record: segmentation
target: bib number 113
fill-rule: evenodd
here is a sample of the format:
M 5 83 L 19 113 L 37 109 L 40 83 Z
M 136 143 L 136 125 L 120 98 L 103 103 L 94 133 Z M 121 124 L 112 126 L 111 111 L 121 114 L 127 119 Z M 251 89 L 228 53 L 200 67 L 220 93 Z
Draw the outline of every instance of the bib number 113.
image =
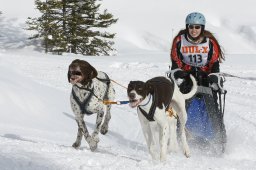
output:
M 197 64 L 202 63 L 202 55 L 200 54 L 193 54 L 195 55 L 190 55 L 188 56 L 191 63 L 199 63 Z

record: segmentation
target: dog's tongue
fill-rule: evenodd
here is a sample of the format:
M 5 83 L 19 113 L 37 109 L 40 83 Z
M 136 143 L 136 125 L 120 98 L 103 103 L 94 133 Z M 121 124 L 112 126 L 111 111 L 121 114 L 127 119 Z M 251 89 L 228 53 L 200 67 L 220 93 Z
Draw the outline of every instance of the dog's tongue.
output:
M 139 102 L 138 100 L 130 100 L 129 103 L 130 101 L 129 106 L 133 108 L 137 106 Z

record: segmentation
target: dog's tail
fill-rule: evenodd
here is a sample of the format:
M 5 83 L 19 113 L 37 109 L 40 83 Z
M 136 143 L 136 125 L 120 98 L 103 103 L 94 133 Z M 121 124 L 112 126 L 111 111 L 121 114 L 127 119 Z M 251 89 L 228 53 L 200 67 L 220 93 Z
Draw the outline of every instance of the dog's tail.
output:
M 190 92 L 186 94 L 183 94 L 185 99 L 187 99 L 191 98 L 195 95 L 197 91 L 197 86 L 198 88 L 197 83 L 193 75 L 191 74 L 190 73 L 190 77 L 191 79 L 193 84 L 192 88 Z

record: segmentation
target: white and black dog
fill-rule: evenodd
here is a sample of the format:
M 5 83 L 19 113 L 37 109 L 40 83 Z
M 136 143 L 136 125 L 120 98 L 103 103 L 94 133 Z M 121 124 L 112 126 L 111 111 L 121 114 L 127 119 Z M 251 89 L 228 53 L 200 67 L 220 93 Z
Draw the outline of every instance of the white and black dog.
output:
M 182 94 L 175 82 L 165 77 L 156 77 L 151 79 L 146 82 L 138 81 L 130 81 L 129 86 L 128 84 L 127 94 L 130 102 L 130 106 L 133 108 L 137 107 L 138 116 L 140 121 L 145 139 L 148 146 L 149 151 L 153 159 L 162 161 L 166 160 L 167 149 L 173 149 L 167 147 L 177 147 L 176 128 L 177 120 L 169 116 L 168 110 L 171 108 L 177 115 L 180 122 L 181 137 L 182 147 L 184 153 L 186 157 L 190 157 L 190 150 L 187 141 L 185 131 L 185 126 L 187 119 L 187 115 L 185 107 L 185 100 L 190 98 L 196 93 L 197 89 L 197 84 L 195 78 L 191 75 L 190 75 L 193 85 L 192 90 L 186 94 Z M 155 133 L 159 133 L 160 155 L 156 148 Z M 152 127 L 151 121 L 155 121 L 159 127 L 160 132 L 155 131 Z M 170 136 L 174 138 L 176 139 L 171 139 Z M 174 146 L 168 146 L 168 144 L 172 145 Z
M 91 151 L 93 151 L 97 148 L 97 144 L 99 141 L 98 133 L 105 134 L 108 132 L 108 127 L 109 121 L 111 117 L 110 111 L 111 105 L 103 105 L 103 100 L 113 100 L 114 98 L 115 92 L 108 76 L 106 73 L 98 71 L 92 66 L 87 62 L 83 60 L 76 59 L 69 65 L 68 74 L 68 81 L 73 85 L 71 95 L 70 97 L 71 107 L 75 115 L 75 119 L 78 125 L 78 130 L 77 137 L 75 142 L 72 146 L 77 149 L 81 144 L 82 136 L 84 136 L 90 147 Z M 90 115 L 94 113 L 97 113 L 96 126 L 91 136 L 87 129 L 84 119 L 84 115 Z

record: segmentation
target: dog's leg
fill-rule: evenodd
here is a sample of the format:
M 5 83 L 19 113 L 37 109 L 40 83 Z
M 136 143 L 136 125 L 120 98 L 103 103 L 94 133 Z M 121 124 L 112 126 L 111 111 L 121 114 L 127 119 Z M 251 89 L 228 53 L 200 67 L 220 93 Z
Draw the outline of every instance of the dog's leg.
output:
M 110 114 L 111 105 L 107 105 L 106 108 L 106 113 L 104 123 L 102 124 L 101 131 L 100 129 L 101 134 L 105 135 L 108 131 L 108 125 L 111 118 L 111 112 Z
M 188 146 L 185 130 L 185 125 L 187 121 L 187 113 L 185 107 L 185 100 L 182 93 L 176 87 L 176 90 L 174 92 L 172 101 L 171 105 L 174 109 L 178 115 L 179 121 L 180 121 L 180 125 L 181 139 L 183 152 L 186 157 L 190 157 L 190 153 L 189 144 Z
M 105 119 L 107 111 L 107 107 L 105 104 L 103 107 L 103 111 L 98 112 L 97 115 L 96 122 L 96 126 L 94 132 L 92 133 L 92 137 L 97 143 L 99 142 L 99 138 L 98 135 L 100 131 L 104 121 L 105 121 Z
M 168 146 L 168 151 L 170 152 L 174 151 L 172 152 L 177 152 L 178 148 L 177 135 L 177 120 L 173 115 L 172 117 L 168 117 L 170 132 L 170 134 Z
M 82 127 L 82 131 L 84 135 L 85 139 L 88 143 L 90 147 L 91 152 L 92 151 L 95 151 L 97 148 L 97 144 L 98 142 L 94 140 L 94 138 L 90 136 L 86 126 L 84 120 L 81 122 L 83 129 Z
M 78 130 L 79 128 L 78 132 L 79 136 L 78 135 L 77 138 L 76 142 L 71 146 L 73 146 L 79 145 L 80 142 L 81 144 L 80 133 L 80 132 L 84 135 L 85 139 L 88 143 L 91 151 L 95 151 L 97 147 L 97 142 L 95 141 L 94 140 L 90 135 L 87 128 L 84 120 L 83 119 L 84 116 L 81 114 L 76 114 L 76 120 L 78 124 Z
M 82 128 L 80 128 L 78 121 L 76 121 L 78 125 L 78 129 L 76 141 L 73 143 L 72 147 L 76 148 L 80 147 L 82 138 Z
M 167 150 L 167 145 L 169 137 L 169 124 L 168 119 L 166 115 L 165 110 L 163 109 L 156 108 L 155 115 L 154 114 L 154 119 L 158 124 L 159 125 L 161 130 L 160 131 L 160 159 L 161 161 L 165 161 L 166 160 Z
M 187 141 L 185 129 L 185 125 L 187 120 L 187 113 L 184 106 L 183 108 L 182 106 L 180 109 L 181 114 L 179 116 L 180 124 L 181 136 L 181 140 L 184 154 L 186 157 L 190 157 L 190 151 Z M 185 106 L 185 102 L 184 105 Z
M 158 144 L 160 143 L 156 140 L 159 139 L 159 128 L 156 122 L 148 122 L 148 127 L 149 125 L 148 130 L 149 138 L 148 140 L 150 141 L 149 146 L 149 150 L 151 154 L 153 159 L 155 160 L 159 160 L 160 158 Z
M 159 160 L 159 155 L 157 151 L 155 139 L 154 141 L 154 137 L 152 133 L 152 128 L 149 121 L 144 117 L 140 111 L 138 111 L 138 115 L 141 125 L 143 134 L 145 138 L 147 146 L 149 150 L 150 155 L 151 155 L 153 160 Z

